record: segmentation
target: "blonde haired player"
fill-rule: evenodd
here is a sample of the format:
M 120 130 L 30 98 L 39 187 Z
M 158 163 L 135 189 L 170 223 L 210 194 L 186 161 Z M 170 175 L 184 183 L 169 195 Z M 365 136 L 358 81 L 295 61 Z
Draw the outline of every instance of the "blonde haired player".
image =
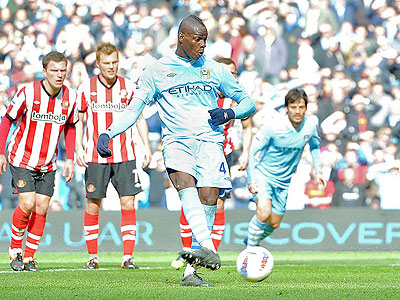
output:
M 85 184 L 87 200 L 84 216 L 84 229 L 86 243 L 89 255 L 89 259 L 84 268 L 89 269 L 97 269 L 99 265 L 98 246 L 99 216 L 102 200 L 106 195 L 107 187 L 110 181 L 118 192 L 121 209 L 121 231 L 123 243 L 123 254 L 121 267 L 125 269 L 136 269 L 137 267 L 132 258 L 136 236 L 136 214 L 134 204 L 135 195 L 142 191 L 136 167 L 136 155 L 134 145 L 134 137 L 132 127 L 114 140 L 110 145 L 114 153 L 113 157 L 105 158 L 99 156 L 96 150 L 98 136 L 102 132 L 119 117 L 122 112 L 126 109 L 132 100 L 135 88 L 135 84 L 127 78 L 117 75 L 119 62 L 119 54 L 116 46 L 105 43 L 98 46 L 96 52 L 96 62 L 101 74 L 91 78 L 87 81 L 82 83 L 78 90 L 78 99 L 79 121 L 77 125 L 76 141 L 77 164 L 86 168 L 85 175 Z M 144 167 L 148 166 L 151 154 L 147 123 L 141 115 L 137 123 L 139 134 L 144 144 Z M 84 122 L 86 118 L 86 129 L 84 132 Z

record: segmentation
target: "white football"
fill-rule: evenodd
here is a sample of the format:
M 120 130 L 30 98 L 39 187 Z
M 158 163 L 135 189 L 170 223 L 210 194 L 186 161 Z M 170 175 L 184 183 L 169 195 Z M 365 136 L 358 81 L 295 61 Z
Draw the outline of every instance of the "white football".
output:
M 237 258 L 236 264 L 237 268 L 237 272 L 243 276 L 246 280 L 255 282 L 264 280 L 272 271 L 274 264 L 273 256 L 268 250 L 260 246 L 254 247 L 248 247 L 241 252 Z

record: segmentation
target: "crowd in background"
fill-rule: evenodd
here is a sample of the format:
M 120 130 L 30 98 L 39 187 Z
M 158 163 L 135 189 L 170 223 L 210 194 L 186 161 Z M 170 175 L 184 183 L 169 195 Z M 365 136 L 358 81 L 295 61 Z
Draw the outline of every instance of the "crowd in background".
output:
M 146 1 L 124 0 L 117 1 L 95 0 L 0 0 L 0 117 L 4 116 L 7 107 L 16 91 L 26 83 L 41 79 L 42 73 L 41 57 L 53 50 L 64 53 L 69 61 L 67 84 L 76 89 L 82 81 L 99 73 L 95 63 L 95 48 L 101 42 L 110 42 L 120 49 L 120 74 L 136 82 L 145 67 L 162 56 L 172 53 L 177 41 L 177 25 L 185 17 L 193 13 L 201 18 L 209 31 L 206 55 L 214 58 L 231 57 L 237 65 L 240 82 L 256 103 L 257 111 L 252 117 L 254 134 L 264 122 L 273 122 L 275 116 L 283 110 L 285 93 L 292 87 L 304 87 L 309 97 L 308 114 L 316 114 L 320 120 L 321 158 L 327 186 L 324 190 L 316 183 L 310 154 L 306 151 L 289 188 L 288 209 L 368 206 L 374 209 L 400 209 L 400 197 L 395 193 L 400 181 L 399 143 L 400 139 L 400 0 L 255 0 L 150 0 Z M 180 210 L 179 198 L 166 177 L 160 150 L 161 124 L 155 108 L 149 105 L 144 112 L 149 128 L 153 154 L 152 164 L 140 174 L 144 192 L 137 197 L 139 208 L 164 207 L 173 210 Z M 85 197 L 83 178 L 84 170 L 77 168 L 76 177 L 67 185 L 60 174 L 50 209 L 57 210 L 85 207 Z M 246 173 L 233 166 L 231 172 L 233 187 L 232 198 L 227 200 L 227 208 L 246 207 L 251 196 L 247 189 Z M 12 195 L 10 173 L 1 176 L 1 209 L 14 208 L 18 197 Z M 236 122 L 230 133 L 235 143 L 237 157 L 241 152 L 241 124 Z M 114 205 L 115 191 L 110 190 L 103 209 L 120 209 Z M 60 166 L 63 159 L 63 146 L 60 144 Z

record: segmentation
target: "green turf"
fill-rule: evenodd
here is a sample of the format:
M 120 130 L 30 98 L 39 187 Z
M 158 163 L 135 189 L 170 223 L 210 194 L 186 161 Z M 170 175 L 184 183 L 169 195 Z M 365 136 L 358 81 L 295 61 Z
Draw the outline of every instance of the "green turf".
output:
M 85 271 L 81 269 L 87 258 L 87 254 L 79 253 L 40 253 L 36 254 L 38 265 L 43 271 L 38 273 L 28 272 L 10 272 L 7 253 L 0 254 L 0 299 L 57 299 L 186 299 L 310 299 L 400 299 L 400 252 L 303 252 L 274 252 L 275 266 L 273 272 L 266 280 L 258 283 L 247 282 L 236 273 L 235 262 L 237 253 L 224 252 L 220 254 L 224 266 L 216 272 L 204 270 L 204 278 L 214 283 L 215 287 L 209 288 L 180 287 L 179 283 L 182 272 L 169 267 L 171 260 L 175 258 L 176 253 L 135 253 L 135 261 L 143 269 L 135 270 L 120 270 L 121 253 L 101 253 L 99 270 Z

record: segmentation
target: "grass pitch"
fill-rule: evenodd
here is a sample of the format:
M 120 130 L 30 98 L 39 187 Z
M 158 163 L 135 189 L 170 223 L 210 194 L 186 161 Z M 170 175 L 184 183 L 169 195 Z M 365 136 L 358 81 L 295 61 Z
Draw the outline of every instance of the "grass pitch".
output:
M 223 265 L 221 269 L 214 272 L 203 270 L 203 278 L 214 283 L 214 288 L 183 287 L 179 285 L 183 270 L 176 271 L 169 266 L 171 261 L 176 257 L 176 253 L 155 252 L 151 253 L 135 253 L 135 261 L 141 269 L 137 270 L 124 270 L 120 269 L 121 253 L 100 253 L 100 270 L 81 270 L 87 259 L 87 253 L 41 253 L 36 254 L 38 266 L 43 272 L 12 272 L 8 262 L 8 255 L 4 253 L 0 254 L 0 299 L 39 299 L 175 299 L 249 299 L 386 299 L 400 299 L 400 252 L 273 252 L 275 263 L 274 270 L 268 278 L 261 282 L 255 283 L 245 281 L 236 271 L 235 263 L 238 253 L 228 252 L 220 253 Z

